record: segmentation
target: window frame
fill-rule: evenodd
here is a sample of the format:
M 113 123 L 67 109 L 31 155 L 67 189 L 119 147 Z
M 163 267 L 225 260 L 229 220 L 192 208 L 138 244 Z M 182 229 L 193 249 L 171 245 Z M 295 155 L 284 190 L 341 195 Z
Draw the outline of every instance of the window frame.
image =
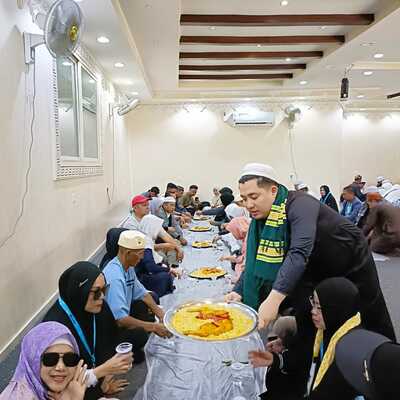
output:
M 74 101 L 76 101 L 77 113 L 77 121 L 79 157 L 69 156 L 63 156 L 61 153 L 61 136 L 59 115 L 58 98 L 57 62 L 54 58 L 53 65 L 53 82 L 54 94 L 53 98 L 55 130 L 55 180 L 100 175 L 104 174 L 103 165 L 102 136 L 102 95 L 104 79 L 100 69 L 87 51 L 81 47 L 80 47 L 67 59 L 73 64 L 74 82 Z M 83 114 L 82 81 L 82 68 L 96 83 L 97 94 L 96 115 L 97 150 L 98 154 L 97 158 L 85 157 L 84 148 Z

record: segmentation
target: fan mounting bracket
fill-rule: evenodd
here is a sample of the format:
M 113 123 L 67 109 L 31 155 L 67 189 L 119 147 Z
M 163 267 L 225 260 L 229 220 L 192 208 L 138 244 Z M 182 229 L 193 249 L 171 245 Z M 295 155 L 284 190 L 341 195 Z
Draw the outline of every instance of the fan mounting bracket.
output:
M 25 5 L 25 2 L 27 1 L 23 0 L 17 0 L 17 5 L 19 9 L 23 9 Z
M 35 48 L 40 45 L 45 44 L 44 38 L 43 35 L 37 34 L 33 34 L 24 32 L 23 35 L 24 47 L 25 63 L 28 64 L 33 64 L 35 61 Z

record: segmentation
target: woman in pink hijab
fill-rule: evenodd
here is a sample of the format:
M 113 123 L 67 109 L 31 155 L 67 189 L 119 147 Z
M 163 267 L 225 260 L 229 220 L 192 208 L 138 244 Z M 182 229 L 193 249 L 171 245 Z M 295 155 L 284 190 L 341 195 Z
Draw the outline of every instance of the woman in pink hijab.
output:
M 241 255 L 237 257 L 233 256 L 226 256 L 221 258 L 222 261 L 226 260 L 230 261 L 235 264 L 235 276 L 233 280 L 234 283 L 237 282 L 240 276 L 244 269 L 245 263 L 246 247 L 246 243 L 247 233 L 249 228 L 250 222 L 249 218 L 243 216 L 232 218 L 232 220 L 226 225 L 226 230 L 230 232 L 234 237 L 238 241 L 242 242 L 242 248 Z
M 86 367 L 80 359 L 78 346 L 71 332 L 62 324 L 55 322 L 46 322 L 38 325 L 29 332 L 22 341 L 20 357 L 15 373 L 8 386 L 0 395 L 0 400 L 83 400 L 86 389 Z

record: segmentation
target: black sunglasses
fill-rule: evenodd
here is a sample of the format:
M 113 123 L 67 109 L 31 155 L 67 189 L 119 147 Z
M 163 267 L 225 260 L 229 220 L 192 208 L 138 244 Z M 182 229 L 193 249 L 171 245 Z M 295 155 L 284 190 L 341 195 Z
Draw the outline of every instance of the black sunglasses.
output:
M 91 293 L 93 293 L 93 299 L 96 301 L 100 299 L 102 294 L 104 297 L 106 296 L 110 285 L 108 284 L 101 288 L 97 288 L 96 290 L 90 290 Z
M 66 367 L 76 367 L 78 364 L 80 360 L 80 356 L 78 354 L 71 352 L 65 353 L 63 354 L 50 352 L 48 353 L 44 353 L 41 358 L 42 364 L 46 367 L 53 367 L 57 365 L 61 358 L 63 362 Z

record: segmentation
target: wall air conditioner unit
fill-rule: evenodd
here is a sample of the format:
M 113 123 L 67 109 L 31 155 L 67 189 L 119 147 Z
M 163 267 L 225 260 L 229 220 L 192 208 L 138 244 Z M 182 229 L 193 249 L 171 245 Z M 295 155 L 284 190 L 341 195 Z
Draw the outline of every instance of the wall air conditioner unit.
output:
M 232 112 L 224 114 L 224 121 L 229 124 L 233 126 L 273 126 L 275 122 L 275 115 L 273 112 L 255 111 L 249 112 Z

